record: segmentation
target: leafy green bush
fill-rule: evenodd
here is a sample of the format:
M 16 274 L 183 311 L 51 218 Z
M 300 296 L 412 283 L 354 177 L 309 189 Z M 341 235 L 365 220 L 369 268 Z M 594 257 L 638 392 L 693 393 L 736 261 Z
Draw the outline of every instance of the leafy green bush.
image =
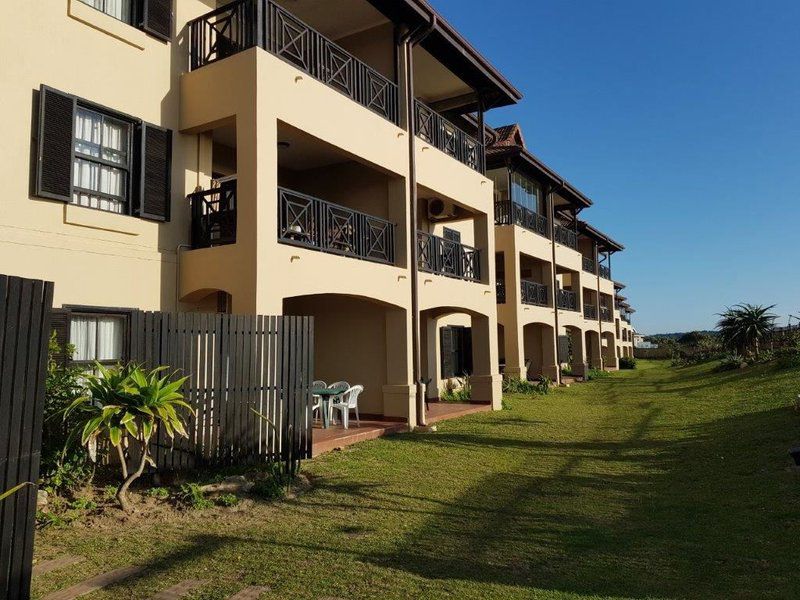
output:
M 102 496 L 103 500 L 107 501 L 111 501 L 115 499 L 118 490 L 118 486 L 114 485 L 106 485 L 103 489 Z
M 217 503 L 222 506 L 227 507 L 233 507 L 239 504 L 239 498 L 234 494 L 230 493 L 228 494 L 224 494 L 217 498 Z
M 793 345 L 782 348 L 774 352 L 774 357 L 779 368 L 800 368 L 800 340 Z
M 537 392 L 542 395 L 548 395 L 552 384 L 552 380 L 546 376 L 542 376 L 536 386 Z
M 741 369 L 747 366 L 747 362 L 739 354 L 730 354 L 725 357 L 715 369 L 717 372 L 721 372 Z
M 620 357 L 619 360 L 619 369 L 636 369 L 637 363 L 636 359 L 632 357 Z
M 70 435 L 80 424 L 74 416 L 65 416 L 68 407 L 85 394 L 83 383 L 83 373 L 80 368 L 63 365 L 58 358 L 62 353 L 54 332 L 49 340 L 48 355 L 48 366 L 46 378 L 41 465 L 42 480 L 41 487 L 53 495 L 79 488 L 91 480 L 95 470 L 89 461 L 87 452 L 75 435 Z M 65 352 L 70 355 L 74 349 L 68 345 Z
M 213 502 L 205 497 L 205 495 L 197 483 L 189 483 L 181 486 L 181 490 L 177 498 L 179 505 L 196 510 L 202 510 L 210 508 L 214 506 Z
M 163 487 L 152 487 L 145 493 L 148 497 L 161 500 L 165 500 L 169 498 L 170 492 L 167 488 Z
M 510 394 L 522 394 L 531 395 L 535 394 L 544 395 L 548 394 L 553 381 L 546 377 L 542 377 L 537 381 L 532 381 L 524 380 L 520 378 L 507 377 L 503 379 L 503 392 Z
M 610 373 L 606 371 L 599 369 L 590 369 L 588 375 L 588 380 L 594 380 L 606 378 L 610 377 Z
M 449 402 L 465 403 L 470 401 L 472 393 L 470 377 L 466 375 L 462 378 L 450 379 L 446 381 L 445 386 L 440 392 L 440 401 Z
M 79 497 L 69 503 L 69 508 L 77 510 L 85 511 L 89 511 L 97 509 L 97 503 L 91 499 L 87 498 Z
M 140 477 L 148 464 L 155 468 L 155 463 L 150 455 L 150 441 L 161 427 L 169 438 L 179 435 L 186 437 L 182 416 L 177 412 L 182 409 L 191 413 L 192 409 L 183 399 L 180 389 L 187 377 L 171 380 L 171 376 L 161 376 L 166 367 L 160 367 L 149 372 L 134 364 L 108 368 L 96 363 L 100 376 L 85 375 L 88 393 L 76 399 L 64 413 L 65 417 L 75 419 L 74 435 L 80 435 L 81 444 L 87 446 L 91 459 L 95 459 L 99 442 L 106 442 L 118 452 L 123 481 L 117 493 L 117 498 L 122 509 L 128 511 L 132 509 L 128 496 L 128 490 L 132 483 Z M 131 446 L 138 447 L 140 456 L 134 461 L 129 452 Z M 126 440 L 132 440 L 135 444 L 129 445 Z

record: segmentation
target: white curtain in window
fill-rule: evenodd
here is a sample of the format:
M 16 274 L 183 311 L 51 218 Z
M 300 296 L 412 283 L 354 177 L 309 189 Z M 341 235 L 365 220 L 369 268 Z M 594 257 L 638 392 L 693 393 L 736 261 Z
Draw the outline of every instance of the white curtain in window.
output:
M 95 157 L 99 157 L 99 146 L 102 142 L 102 118 L 99 114 L 83 109 L 78 108 L 76 116 L 75 125 L 76 151 Z
M 124 21 L 128 21 L 130 17 L 130 0 L 105 0 L 105 7 L 104 12 L 116 18 Z
M 123 329 L 123 321 L 121 318 L 109 317 L 103 317 L 98 319 L 97 324 L 97 360 L 102 361 L 119 360 L 122 355 Z
M 82 361 L 95 360 L 96 356 L 97 322 L 95 318 L 74 316 L 71 320 L 70 335 L 70 342 L 75 348 L 73 359 L 77 361 Z
M 77 187 L 117 196 L 125 197 L 125 173 L 115 168 L 83 160 L 75 157 L 73 164 L 73 183 Z M 99 208 L 119 213 L 124 212 L 124 203 L 118 200 L 98 197 L 88 193 L 76 190 L 73 195 L 73 203 L 94 208 Z

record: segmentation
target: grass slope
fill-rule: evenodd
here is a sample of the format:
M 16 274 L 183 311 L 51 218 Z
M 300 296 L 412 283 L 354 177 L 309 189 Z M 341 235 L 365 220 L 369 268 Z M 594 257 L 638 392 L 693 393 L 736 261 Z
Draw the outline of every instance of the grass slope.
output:
M 305 467 L 315 477 L 316 489 L 294 500 L 275 505 L 259 504 L 244 512 L 195 512 L 126 530 L 125 525 L 47 530 L 37 539 L 37 558 L 44 559 L 68 552 L 90 558 L 65 573 L 51 573 L 35 581 L 36 596 L 82 579 L 102 568 L 136 564 L 148 567 L 145 575 L 90 597 L 94 599 L 143 598 L 185 578 L 204 578 L 212 583 L 192 598 L 223 598 L 247 584 L 269 585 L 275 598 L 671 598 L 800 598 L 800 579 L 796 556 L 800 542 L 800 480 L 788 468 L 787 448 L 800 440 L 800 417 L 789 408 L 800 387 L 800 373 L 760 366 L 741 372 L 713 373 L 708 365 L 675 370 L 656 362 L 640 362 L 640 369 L 535 398 L 509 397 L 510 410 L 481 414 L 442 424 L 438 434 L 408 434 L 367 443 L 321 458 Z

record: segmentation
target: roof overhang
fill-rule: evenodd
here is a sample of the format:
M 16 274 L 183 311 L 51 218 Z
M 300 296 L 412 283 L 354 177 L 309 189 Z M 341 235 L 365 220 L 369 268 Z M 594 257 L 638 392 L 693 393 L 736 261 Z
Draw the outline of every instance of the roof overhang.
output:
M 372 5 L 398 24 L 405 24 L 412 28 L 428 25 L 435 19 L 435 25 L 429 35 L 422 41 L 421 46 L 431 54 L 451 71 L 476 90 L 484 102 L 484 108 L 493 108 L 517 104 L 522 98 L 521 92 L 514 86 L 476 49 L 426 0 L 368 0 Z M 477 98 L 473 102 L 466 104 L 459 109 L 464 112 L 475 111 L 478 107 Z
M 579 221 L 578 226 L 579 231 L 597 242 L 599 250 L 612 253 L 624 250 L 624 246 L 610 237 L 584 221 Z

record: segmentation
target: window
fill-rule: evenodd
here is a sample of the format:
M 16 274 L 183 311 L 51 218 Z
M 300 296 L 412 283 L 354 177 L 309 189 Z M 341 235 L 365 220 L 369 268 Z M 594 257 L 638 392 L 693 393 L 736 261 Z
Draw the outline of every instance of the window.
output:
M 97 314 L 86 314 L 74 313 L 70 316 L 69 343 L 74 346 L 73 363 L 83 366 L 88 370 L 93 370 L 95 362 L 106 365 L 114 365 L 124 361 L 124 352 L 125 330 L 127 321 L 125 315 Z
M 458 243 L 462 242 L 461 241 L 461 232 L 456 230 L 445 227 L 443 229 L 443 238 L 450 241 Z
M 472 336 L 470 327 L 456 326 L 447 326 L 440 329 L 441 378 L 461 377 L 471 374 L 473 369 L 472 354 Z
M 73 182 L 72 204 L 123 214 L 129 214 L 129 196 L 131 141 L 131 124 L 113 118 L 107 115 L 79 106 L 76 111 L 74 135 Z
M 136 21 L 136 16 L 134 13 L 134 0 L 79 0 L 82 2 L 110 16 L 129 24 L 134 24 Z
M 511 174 L 512 192 L 512 200 L 517 203 L 530 210 L 539 214 L 544 214 L 543 200 L 540 185 L 519 173 L 515 172 Z

